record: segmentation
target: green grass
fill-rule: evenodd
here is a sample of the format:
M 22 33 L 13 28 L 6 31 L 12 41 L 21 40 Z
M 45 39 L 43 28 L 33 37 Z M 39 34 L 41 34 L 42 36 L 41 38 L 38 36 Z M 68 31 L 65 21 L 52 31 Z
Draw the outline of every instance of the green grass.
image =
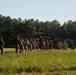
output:
M 15 51 L 15 49 L 13 48 L 5 48 L 4 51 L 4 55 L 1 56 L 0 54 L 0 75 L 26 75 L 24 74 L 29 75 L 29 73 L 32 75 L 75 75 L 76 73 L 76 50 L 69 50 L 71 49 L 65 50 L 50 50 L 40 51 L 36 51 L 24 53 L 20 53 L 16 54 Z

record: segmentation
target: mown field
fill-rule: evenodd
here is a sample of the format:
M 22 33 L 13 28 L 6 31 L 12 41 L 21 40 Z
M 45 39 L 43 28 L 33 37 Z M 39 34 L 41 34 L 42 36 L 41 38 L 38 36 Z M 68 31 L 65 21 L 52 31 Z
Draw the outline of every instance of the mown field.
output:
M 56 49 L 52 50 L 38 51 L 29 52 L 25 53 L 20 53 L 16 54 L 15 51 L 15 49 L 13 48 L 5 48 L 4 51 L 4 55 L 1 56 L 0 54 L 0 75 L 76 75 L 76 50 L 70 50 L 72 49 L 64 50 L 54 50 Z

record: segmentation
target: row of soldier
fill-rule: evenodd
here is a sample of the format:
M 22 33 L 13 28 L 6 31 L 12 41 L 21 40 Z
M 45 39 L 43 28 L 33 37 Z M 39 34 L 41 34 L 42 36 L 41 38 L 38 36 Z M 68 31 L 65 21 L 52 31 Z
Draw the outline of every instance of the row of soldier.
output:
M 16 53 L 18 53 L 18 49 L 20 52 L 26 51 L 24 52 L 29 52 L 33 50 L 34 50 L 38 49 L 36 50 L 41 49 L 39 50 L 44 49 L 42 50 L 47 49 L 52 49 L 53 48 L 53 44 L 51 39 L 50 42 L 50 44 L 48 40 L 47 39 L 46 43 L 44 39 L 38 40 L 37 38 L 36 40 L 34 39 L 35 40 L 30 39 L 26 39 L 24 40 L 21 36 L 21 38 L 18 36 L 17 35 L 15 42 Z
M 21 52 L 19 53 L 25 52 L 29 52 L 35 50 L 40 50 L 38 49 L 43 50 L 53 50 L 51 49 L 56 48 L 58 51 L 58 49 L 62 49 L 66 50 L 68 47 L 68 43 L 65 41 L 59 41 L 55 42 L 50 39 L 49 41 L 48 39 L 46 40 L 41 37 L 38 39 L 33 39 L 35 40 L 29 39 L 25 39 L 25 41 L 22 37 L 16 36 L 15 43 L 15 45 L 16 53 Z M 3 42 L 3 38 L 4 37 L 0 36 L 0 44 L 1 56 L 3 53 L 3 48 L 5 45 L 4 40 Z M 74 43 L 72 41 L 70 44 L 71 49 L 75 49 Z
M 15 49 L 16 49 L 16 53 L 18 53 L 18 50 L 21 54 L 22 52 L 30 52 L 34 50 L 52 50 L 53 48 L 56 48 L 58 51 L 59 49 L 63 49 L 66 50 L 68 48 L 68 43 L 64 40 L 64 41 L 57 41 L 57 43 L 56 46 L 54 45 L 55 43 L 51 39 L 50 40 L 47 39 L 47 40 L 43 39 L 42 36 L 39 39 L 26 39 L 25 40 L 22 37 L 16 36 L 16 40 L 15 40 Z M 73 42 L 71 42 L 70 46 L 71 45 L 71 49 L 74 49 L 75 48 Z M 54 47 L 55 46 L 55 47 Z

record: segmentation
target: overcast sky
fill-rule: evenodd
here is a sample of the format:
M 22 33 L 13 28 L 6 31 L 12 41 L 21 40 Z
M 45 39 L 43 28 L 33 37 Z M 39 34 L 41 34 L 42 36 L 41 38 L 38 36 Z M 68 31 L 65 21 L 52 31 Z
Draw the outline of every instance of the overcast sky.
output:
M 38 19 L 40 21 L 45 21 L 43 22 L 48 21 L 52 21 L 56 19 L 57 20 L 62 24 L 66 21 L 70 20 L 75 21 L 76 21 L 76 0 L 0 0 L 0 14 L 4 16 L 10 16 L 12 18 L 19 18 L 19 16 L 22 20 L 26 19 L 30 19 L 33 18 L 34 20 Z

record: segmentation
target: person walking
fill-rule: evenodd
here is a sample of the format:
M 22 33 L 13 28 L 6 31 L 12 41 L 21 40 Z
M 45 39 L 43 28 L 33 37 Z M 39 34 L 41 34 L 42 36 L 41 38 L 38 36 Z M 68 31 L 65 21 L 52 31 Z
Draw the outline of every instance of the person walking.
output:
M 2 36 L 0 36 L 0 45 L 1 55 L 3 55 L 4 51 L 3 49 L 5 45 L 4 41 Z

